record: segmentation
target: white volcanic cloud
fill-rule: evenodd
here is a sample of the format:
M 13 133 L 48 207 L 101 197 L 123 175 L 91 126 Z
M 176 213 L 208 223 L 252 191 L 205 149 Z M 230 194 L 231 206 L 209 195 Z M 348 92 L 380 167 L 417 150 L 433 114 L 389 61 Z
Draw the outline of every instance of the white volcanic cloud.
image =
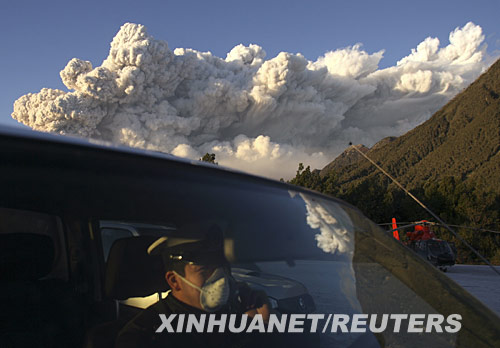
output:
M 299 194 L 306 204 L 307 214 L 307 224 L 313 229 L 319 229 L 320 233 L 316 234 L 315 238 L 317 242 L 317 246 L 326 253 L 336 254 L 347 254 L 352 261 L 354 246 L 354 231 L 352 222 L 346 213 L 339 207 L 335 204 L 318 200 L 313 200 L 302 194 Z M 333 216 L 339 217 L 339 220 Z
M 427 38 L 394 66 L 386 69 L 377 69 L 384 51 L 368 54 L 358 45 L 329 52 L 315 61 L 309 61 L 300 54 L 282 53 L 268 61 L 264 50 L 257 45 L 235 46 L 224 60 L 207 52 L 184 49 L 170 50 L 166 41 L 153 39 L 142 25 L 126 23 L 112 40 L 109 56 L 95 69 L 90 62 L 73 58 L 60 74 L 63 82 L 71 92 L 43 88 L 39 93 L 24 95 L 14 103 L 13 118 L 37 130 L 106 140 L 121 144 L 166 152 L 197 159 L 207 152 L 214 153 L 220 164 L 276 178 L 293 176 L 299 162 L 319 169 L 345 149 L 349 141 L 370 146 L 383 137 L 400 135 L 426 120 L 452 97 L 473 81 L 487 67 L 483 32 L 480 27 L 472 23 L 456 29 L 450 34 L 448 46 L 441 47 L 438 38 Z

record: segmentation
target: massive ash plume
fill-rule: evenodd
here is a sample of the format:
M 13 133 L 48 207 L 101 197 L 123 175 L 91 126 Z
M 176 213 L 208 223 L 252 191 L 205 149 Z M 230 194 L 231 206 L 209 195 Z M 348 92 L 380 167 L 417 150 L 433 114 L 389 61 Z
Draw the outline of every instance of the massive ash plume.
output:
M 207 52 L 179 48 L 171 51 L 165 41 L 153 39 L 142 25 L 128 23 L 123 25 L 112 41 L 109 56 L 95 69 L 90 62 L 73 58 L 59 75 L 70 92 L 43 88 L 39 93 L 22 96 L 14 104 L 13 118 L 37 130 L 101 139 L 131 146 L 157 150 L 197 159 L 207 152 L 215 153 L 220 164 L 276 178 L 292 176 L 299 161 L 320 168 L 343 151 L 349 141 L 371 145 L 385 136 L 400 135 L 426 120 L 453 96 L 473 81 L 487 66 L 482 29 L 471 22 L 451 32 L 448 45 L 441 48 L 438 38 L 427 38 L 395 66 L 380 70 L 378 66 L 384 51 L 368 54 L 358 45 L 329 52 L 315 61 L 309 61 L 300 54 L 282 53 L 268 61 L 264 50 L 257 45 L 235 46 L 224 60 Z

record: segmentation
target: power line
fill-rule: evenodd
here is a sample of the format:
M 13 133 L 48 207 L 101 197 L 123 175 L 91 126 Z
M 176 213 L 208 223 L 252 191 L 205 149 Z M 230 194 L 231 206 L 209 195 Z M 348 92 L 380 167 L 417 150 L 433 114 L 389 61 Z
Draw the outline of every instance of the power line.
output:
M 430 214 L 441 224 L 447 229 L 458 239 L 463 243 L 471 250 L 484 262 L 496 273 L 500 276 L 500 272 L 496 268 L 492 266 L 490 262 L 477 251 L 467 242 L 452 229 L 444 221 L 440 219 L 438 215 L 433 212 L 423 203 L 419 200 L 404 187 L 395 179 L 388 173 L 376 163 L 367 156 L 355 146 L 352 146 L 352 143 L 349 143 L 355 150 L 371 163 L 378 169 L 388 177 L 399 187 L 408 195 Z

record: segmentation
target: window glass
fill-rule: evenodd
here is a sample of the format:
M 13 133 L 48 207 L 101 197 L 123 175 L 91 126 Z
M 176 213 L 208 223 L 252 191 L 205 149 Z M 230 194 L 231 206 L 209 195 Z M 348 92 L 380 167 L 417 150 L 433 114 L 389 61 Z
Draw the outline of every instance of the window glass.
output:
M 463 317 L 479 315 L 470 311 L 474 302 L 464 292 L 442 276 L 424 260 L 366 218 L 356 209 L 346 204 L 316 195 L 291 191 L 264 191 L 224 190 L 214 185 L 191 190 L 178 198 L 175 210 L 161 207 L 165 226 L 176 226 L 152 235 L 199 237 L 207 233 L 207 226 L 216 226 L 223 236 L 225 254 L 232 266 L 232 275 L 236 281 L 265 292 L 276 314 L 317 314 L 325 316 L 314 335 L 297 335 L 304 339 L 304 346 L 382 346 L 405 347 L 413 345 L 418 334 L 418 345 L 450 347 L 456 346 L 458 333 L 438 332 L 434 329 L 424 334 L 408 333 L 409 320 L 402 320 L 399 330 L 396 320 L 386 320 L 386 329 L 379 333 L 353 332 L 351 323 L 347 323 L 350 332 L 344 332 L 341 326 L 325 325 L 328 317 L 336 315 L 346 316 L 351 320 L 357 315 L 366 315 L 374 318 L 376 327 L 383 325 L 384 315 L 422 315 L 427 318 L 431 315 L 447 315 L 457 313 Z M 122 303 L 141 308 L 145 308 L 159 300 L 153 292 L 149 297 L 130 298 Z M 465 332 L 480 330 L 474 320 L 464 319 L 462 326 L 469 326 Z M 150 235 L 148 229 L 136 227 L 134 236 Z M 153 226 L 151 221 L 142 221 L 143 226 Z M 426 322 L 418 325 L 426 327 Z M 186 190 L 193 189 L 194 184 Z

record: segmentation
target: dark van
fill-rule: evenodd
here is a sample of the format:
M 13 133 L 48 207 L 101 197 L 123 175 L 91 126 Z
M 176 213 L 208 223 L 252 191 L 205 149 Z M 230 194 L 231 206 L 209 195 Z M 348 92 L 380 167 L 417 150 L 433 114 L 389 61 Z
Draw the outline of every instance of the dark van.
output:
M 168 155 L 13 128 L 0 128 L 0 347 L 113 347 L 116 336 L 126 323 L 146 307 L 168 293 L 161 264 L 149 258 L 145 250 L 157 237 L 183 233 L 196 234 L 206 222 L 217 224 L 223 233 L 225 257 L 232 264 L 234 275 L 251 286 L 266 292 L 275 313 L 305 315 L 314 313 L 323 315 L 324 320 L 319 322 L 313 345 L 326 347 L 500 347 L 500 319 L 480 302 L 451 280 L 388 235 L 354 207 L 340 200 L 287 184 L 195 161 L 181 159 Z M 353 330 L 352 322 L 345 325 L 349 330 L 333 330 L 327 319 L 340 314 L 352 319 L 357 315 L 378 316 L 377 327 L 384 315 L 422 315 L 426 318 L 459 314 L 459 330 L 439 330 L 433 324 L 429 333 L 425 324 L 416 325 L 424 331 L 411 332 L 409 322 L 404 320 L 397 331 L 393 321 L 382 332 Z

